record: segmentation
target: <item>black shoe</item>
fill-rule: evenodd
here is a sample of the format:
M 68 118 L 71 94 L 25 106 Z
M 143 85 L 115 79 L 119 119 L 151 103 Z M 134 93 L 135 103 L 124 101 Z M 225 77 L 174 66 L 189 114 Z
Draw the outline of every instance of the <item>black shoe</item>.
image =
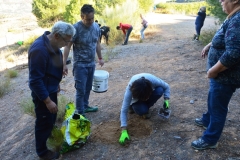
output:
M 129 114 L 131 114 L 135 113 L 131 105 L 129 108 Z
M 127 43 L 123 43 L 122 45 L 127 45 Z
M 197 118 L 195 119 L 195 123 L 197 126 L 204 127 L 202 128 L 207 129 L 206 125 L 205 127 L 202 120 L 202 118 Z
M 55 152 L 48 150 L 47 153 L 42 156 L 40 156 L 40 159 L 43 160 L 54 160 L 59 158 L 60 154 L 57 152 Z
M 213 145 L 207 143 L 201 138 L 199 138 L 199 139 L 192 142 L 191 146 L 195 149 L 200 150 L 209 149 L 213 149 L 217 147 L 218 143 L 217 143 Z

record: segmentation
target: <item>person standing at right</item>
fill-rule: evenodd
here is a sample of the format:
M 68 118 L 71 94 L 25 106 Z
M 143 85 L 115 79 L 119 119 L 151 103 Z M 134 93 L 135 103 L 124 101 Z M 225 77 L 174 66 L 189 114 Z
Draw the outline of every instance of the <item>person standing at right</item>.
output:
M 74 60 L 73 65 L 73 74 L 75 82 L 76 94 L 76 109 L 79 114 L 83 115 L 88 112 L 95 112 L 99 109 L 97 107 L 89 106 L 89 98 L 92 87 L 93 78 L 95 69 L 95 54 L 97 54 L 99 61 L 98 61 L 101 66 L 103 66 L 104 62 L 102 59 L 100 41 L 100 29 L 98 24 L 94 23 L 94 9 L 92 5 L 84 4 L 81 9 L 81 16 L 82 20 L 78 22 L 73 25 L 76 30 L 76 33 L 72 40 L 64 49 L 63 64 L 64 62 L 63 72 L 64 76 L 68 74 L 68 70 L 66 65 L 66 61 L 71 47 L 73 44 L 73 56 Z
M 208 53 L 208 68 L 207 75 L 210 80 L 210 87 L 208 95 L 208 111 L 203 114 L 201 118 L 195 118 L 195 124 L 202 127 L 206 129 L 201 138 L 198 139 L 192 142 L 191 146 L 195 149 L 200 150 L 211 148 L 216 148 L 224 127 L 228 111 L 228 105 L 232 96 L 236 89 L 240 87 L 240 25 L 240 0 L 221 0 L 221 5 L 224 12 L 228 14 L 227 18 L 224 22 L 221 27 L 216 33 L 211 42 L 203 48 L 202 57 L 205 57 Z
M 141 39 L 142 41 L 145 37 L 144 36 L 144 32 L 148 25 L 148 23 L 143 17 L 141 13 L 140 16 L 142 21 L 141 24 L 142 24 L 142 28 L 140 32 L 141 34 Z
M 123 33 L 125 37 L 125 40 L 123 44 L 121 45 L 127 45 L 128 43 L 128 41 L 130 34 L 131 33 L 133 28 L 132 25 L 128 24 L 124 24 L 120 23 L 120 25 L 115 28 L 118 30 L 122 30 Z M 127 33 L 126 31 L 127 29 Z
M 195 22 L 195 26 L 196 34 L 194 34 L 194 38 L 192 39 L 197 40 L 199 40 L 200 32 L 201 32 L 201 28 L 203 27 L 206 16 L 206 6 L 205 8 L 204 6 L 200 8 L 198 13 L 198 17 L 197 15 Z

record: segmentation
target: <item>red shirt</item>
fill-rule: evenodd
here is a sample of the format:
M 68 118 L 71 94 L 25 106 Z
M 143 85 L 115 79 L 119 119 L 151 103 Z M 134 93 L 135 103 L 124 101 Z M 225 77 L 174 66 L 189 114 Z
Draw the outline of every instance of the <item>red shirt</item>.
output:
M 125 35 L 126 35 L 126 31 L 124 30 L 127 30 L 132 27 L 130 24 L 124 24 L 120 23 L 120 27 L 122 30 L 124 34 Z

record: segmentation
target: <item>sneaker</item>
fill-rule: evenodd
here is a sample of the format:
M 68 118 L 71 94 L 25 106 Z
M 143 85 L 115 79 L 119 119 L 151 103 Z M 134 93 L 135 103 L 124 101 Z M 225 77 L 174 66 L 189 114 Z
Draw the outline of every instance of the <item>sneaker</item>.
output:
M 54 160 L 59 158 L 60 154 L 57 152 L 55 152 L 48 150 L 47 153 L 42 156 L 40 156 L 40 159 L 43 160 Z
M 197 126 L 204 127 L 202 128 L 207 129 L 206 125 L 205 127 L 202 120 L 202 118 L 197 118 L 195 119 L 195 123 Z
M 98 110 L 98 108 L 97 107 L 93 107 L 87 106 L 89 107 L 85 108 L 84 113 L 93 112 L 97 112 Z
M 123 43 L 122 45 L 127 45 L 127 43 Z
M 213 149 L 217 147 L 218 143 L 217 143 L 213 145 L 207 143 L 201 138 L 199 138 L 199 139 L 192 142 L 191 145 L 194 149 L 200 150 L 209 149 Z
M 141 116 L 143 119 L 150 119 L 151 115 L 149 112 L 148 113 Z

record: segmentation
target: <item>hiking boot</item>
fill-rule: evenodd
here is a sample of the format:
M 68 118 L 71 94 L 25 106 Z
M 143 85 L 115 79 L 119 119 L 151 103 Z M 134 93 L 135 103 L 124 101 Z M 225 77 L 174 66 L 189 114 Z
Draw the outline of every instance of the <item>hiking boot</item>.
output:
M 195 149 L 200 150 L 209 149 L 213 149 L 217 147 L 218 143 L 214 144 L 214 145 L 206 143 L 202 138 L 199 138 L 199 139 L 192 142 L 191 146 Z
M 195 119 L 195 123 L 197 126 L 204 127 L 202 128 L 207 129 L 206 125 L 205 127 L 202 120 L 202 118 L 197 118 Z
M 84 109 L 84 113 L 93 112 L 97 112 L 98 111 L 98 107 L 92 107 L 88 106 L 88 107 Z
M 148 113 L 141 116 L 143 119 L 150 119 L 151 115 L 149 112 Z
M 48 150 L 47 153 L 42 156 L 40 156 L 40 159 L 43 160 L 54 160 L 59 158 L 60 154 L 57 152 L 55 152 Z

